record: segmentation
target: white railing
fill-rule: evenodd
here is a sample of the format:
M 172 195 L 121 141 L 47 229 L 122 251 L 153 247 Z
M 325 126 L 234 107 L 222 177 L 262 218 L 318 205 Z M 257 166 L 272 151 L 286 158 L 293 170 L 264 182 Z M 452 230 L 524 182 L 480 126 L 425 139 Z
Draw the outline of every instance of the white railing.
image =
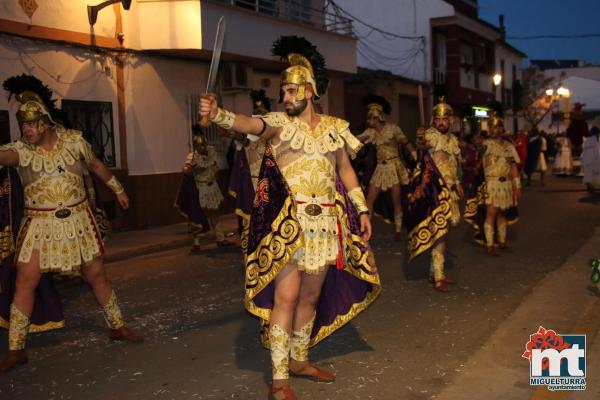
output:
M 320 9 L 311 7 L 308 1 L 298 0 L 210 0 L 210 1 L 228 5 L 262 14 L 284 19 L 309 25 L 316 28 L 349 36 L 353 35 L 352 24 L 352 19 L 330 12 L 324 8 Z

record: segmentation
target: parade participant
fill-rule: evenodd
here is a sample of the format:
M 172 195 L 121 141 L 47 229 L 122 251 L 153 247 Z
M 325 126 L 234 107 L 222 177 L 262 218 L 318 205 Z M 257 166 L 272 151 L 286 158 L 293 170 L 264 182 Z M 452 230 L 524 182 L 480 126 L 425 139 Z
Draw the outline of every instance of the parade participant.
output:
M 547 141 L 535 127 L 530 133 L 527 145 L 527 156 L 525 168 L 525 173 L 527 177 L 526 187 L 531 185 L 531 176 L 536 172 L 540 172 L 540 181 L 542 186 L 545 186 L 544 181 L 544 174 L 547 168 L 546 161 L 544 153 L 547 149 Z
M 582 154 L 582 166 L 584 174 L 583 181 L 589 191 L 600 190 L 600 117 L 597 117 L 594 122 L 592 127 L 589 131 L 589 133 L 584 142 Z
M 557 152 L 556 151 L 553 167 L 553 173 L 556 175 L 571 175 L 573 171 L 572 152 L 572 148 L 570 140 L 563 132 L 556 139 L 555 143 Z
M 581 155 L 583 142 L 584 138 L 588 136 L 588 126 L 583 109 L 586 105 L 579 102 L 577 102 L 573 105 L 573 109 L 570 114 L 570 122 L 566 132 L 566 135 L 569 139 L 571 143 L 573 155 L 576 157 Z
M 481 167 L 481 162 L 476 144 L 481 138 L 481 133 L 475 133 L 467 137 L 464 145 L 461 150 L 463 155 L 462 157 L 464 161 L 462 167 L 463 175 L 462 180 L 463 188 L 470 189 Z
M 9 329 L 10 307 L 14 295 L 16 279 L 16 270 L 14 266 L 14 254 L 17 235 L 23 212 L 23 192 L 18 173 L 12 168 L 0 166 L 0 327 Z M 35 299 L 28 329 L 29 333 L 40 332 L 62 328 L 64 324 L 61 302 L 50 274 L 43 274 L 35 291 Z
M 421 163 L 420 172 L 412 179 L 409 197 L 409 209 L 415 210 L 409 216 L 409 253 L 411 259 L 428 249 L 432 247 L 429 279 L 435 289 L 441 292 L 449 292 L 448 284 L 455 284 L 454 280 L 446 276 L 445 269 L 446 235 L 449 229 L 449 221 L 454 227 L 460 222 L 460 212 L 458 201 L 463 195 L 463 190 L 459 178 L 459 168 L 461 161 L 461 152 L 459 145 L 458 138 L 449 131 L 453 121 L 453 111 L 450 105 L 445 102 L 443 96 L 439 103 L 433 107 L 431 125 L 429 129 L 420 128 L 417 133 L 418 146 L 428 151 Z M 431 187 L 427 191 L 424 187 Z
M 28 361 L 24 348 L 32 314 L 35 290 L 44 271 L 70 275 L 83 273 L 101 307 L 110 330 L 108 335 L 111 339 L 138 342 L 143 338 L 125 326 L 117 301 L 116 294 L 107 281 L 102 259 L 104 249 L 100 234 L 90 209 L 83 182 L 81 167 L 83 161 L 115 193 L 119 203 L 124 209 L 128 208 L 129 200 L 122 186 L 112 174 L 95 156 L 79 131 L 68 130 L 53 121 L 52 114 L 53 107 L 52 92 L 34 77 L 23 75 L 5 80 L 3 87 L 21 103 L 16 115 L 23 135 L 21 140 L 0 147 L 0 165 L 17 167 L 24 189 L 24 215 L 18 235 L 15 257 L 17 271 L 16 286 L 10 313 L 9 330 L 9 350 L 0 364 L 0 371 L 7 371 Z
M 416 151 L 397 124 L 386 122 L 386 115 L 390 115 L 391 107 L 388 101 L 381 96 L 369 95 L 363 101 L 367 109 L 367 124 L 369 128 L 356 137 L 362 142 L 375 145 L 377 163 L 369 184 L 367 199 L 368 210 L 373 210 L 376 199 L 381 192 L 391 191 L 394 214 L 395 234 L 396 240 L 400 240 L 403 216 L 401 202 L 401 186 L 408 184 L 409 180 L 408 173 L 400 155 L 400 147 L 405 145 L 412 156 L 416 160 Z
M 217 154 L 215 148 L 207 143 L 205 136 L 199 124 L 192 127 L 193 141 L 193 151 L 188 154 L 183 166 L 183 174 L 193 176 L 198 193 L 198 198 L 199 205 L 206 214 L 208 218 L 210 229 L 212 229 L 216 238 L 217 246 L 226 246 L 231 243 L 225 239 L 225 234 L 219 220 L 219 209 L 224 199 L 217 181 L 217 174 L 219 170 L 217 163 Z M 192 251 L 196 252 L 200 251 L 200 240 L 203 229 L 194 230 L 193 245 Z
M 465 220 L 471 224 L 475 230 L 475 236 L 478 243 L 484 238 L 487 253 L 493 255 L 497 248 L 509 251 L 510 248 L 507 243 L 507 225 L 515 223 L 517 219 L 516 206 L 521 196 L 521 183 L 518 168 L 520 160 L 515 147 L 505 134 L 503 119 L 496 115 L 492 115 L 490 122 L 490 138 L 482 142 L 480 150 L 482 154 L 483 173 L 484 177 L 470 193 L 465 214 Z M 498 244 L 496 246 L 496 231 Z M 483 230 L 483 238 L 480 237 Z
M 273 46 L 274 54 L 286 59 L 291 65 L 282 72 L 280 99 L 287 111 L 270 113 L 260 117 L 248 117 L 218 108 L 214 96 L 206 96 L 201 100 L 200 113 L 218 125 L 242 133 L 258 135 L 267 142 L 250 219 L 246 268 L 245 308 L 263 321 L 263 342 L 270 348 L 273 378 L 269 393 L 269 399 L 297 399 L 288 382 L 290 373 L 319 381 L 332 382 L 336 376 L 308 362 L 308 349 L 351 320 L 374 300 L 381 290 L 373 255 L 367 242 L 371 234 L 371 224 L 365 199 L 349 159 L 362 145 L 350 132 L 348 121 L 316 113 L 313 102 L 323 95 L 327 85 L 323 58 L 305 38 L 290 36 L 280 38 Z
M 521 161 L 519 165 L 519 172 L 521 177 L 524 177 L 525 163 L 527 159 L 527 148 L 528 136 L 526 131 L 519 131 L 516 138 L 514 140 L 514 144 L 518 154 Z

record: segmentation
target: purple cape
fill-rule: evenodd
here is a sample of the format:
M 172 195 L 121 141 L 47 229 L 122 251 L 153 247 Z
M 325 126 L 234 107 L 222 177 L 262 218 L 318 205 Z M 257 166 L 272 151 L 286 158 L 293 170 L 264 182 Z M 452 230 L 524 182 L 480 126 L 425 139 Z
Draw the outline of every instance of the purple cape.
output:
M 191 227 L 191 233 L 195 235 L 209 230 L 209 225 L 208 220 L 199 203 L 199 194 L 192 174 L 183 175 L 174 205 L 181 214 L 187 218 Z
M 15 290 L 16 274 L 14 263 L 14 246 L 23 211 L 23 192 L 20 180 L 17 173 L 11 168 L 1 168 L 0 173 L 0 233 L 2 240 L 0 240 L 0 255 L 2 260 L 0 266 L 0 327 L 9 328 L 10 308 Z M 31 318 L 31 324 L 28 332 L 40 332 L 64 327 L 64 320 L 61 302 L 53 282 L 51 274 L 45 272 L 41 278 L 35 293 L 35 298 Z
M 424 151 L 408 185 L 408 196 L 405 220 L 408 233 L 408 251 L 410 260 L 431 248 L 448 233 L 451 214 L 450 199 L 450 191 L 437 168 L 433 159 L 428 152 Z
M 245 294 L 245 306 L 249 312 L 259 317 L 263 325 L 262 340 L 268 348 L 268 323 L 274 303 L 274 279 L 283 268 L 292 258 L 295 252 L 304 245 L 300 224 L 296 215 L 296 203 L 277 165 L 270 146 L 266 146 L 262 163 L 255 197 L 250 215 L 246 261 Z M 336 182 L 336 209 L 341 230 L 342 251 L 341 269 L 331 265 L 327 270 L 326 278 L 317 303 L 315 322 L 311 336 L 311 346 L 322 340 L 347 323 L 371 304 L 380 293 L 381 287 L 373 254 L 368 244 L 361 237 L 359 231 L 359 219 L 355 208 L 348 200 L 342 183 L 338 178 Z
M 229 185 L 229 194 L 235 198 L 235 213 L 242 218 L 242 228 L 240 245 L 245 255 L 248 243 L 248 228 L 255 192 L 253 187 L 249 163 L 244 149 L 239 149 L 235 154 Z

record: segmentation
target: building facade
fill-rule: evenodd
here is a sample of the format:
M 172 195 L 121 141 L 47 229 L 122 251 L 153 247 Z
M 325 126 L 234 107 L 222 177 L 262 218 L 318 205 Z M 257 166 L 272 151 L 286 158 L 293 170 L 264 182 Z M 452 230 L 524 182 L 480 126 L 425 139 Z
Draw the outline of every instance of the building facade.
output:
M 120 177 L 130 194 L 132 205 L 129 211 L 121 213 L 109 193 L 101 189 L 99 196 L 117 229 L 139 229 L 182 221 L 173 204 L 180 177 L 181 165 L 190 147 L 190 126 L 199 119 L 196 112 L 199 95 L 205 91 L 217 20 L 224 15 L 227 25 L 217 91 L 222 104 L 233 111 L 251 113 L 250 90 L 263 88 L 276 105 L 279 91 L 279 74 L 284 65 L 270 54 L 271 43 L 281 35 L 293 34 L 305 37 L 317 45 L 327 60 L 331 75 L 330 91 L 321 100 L 323 111 L 344 117 L 344 76 L 356 73 L 356 40 L 351 34 L 350 20 L 323 13 L 324 1 L 244 0 L 132 0 L 128 11 L 119 2 L 100 10 L 93 25 L 89 19 L 88 6 L 102 2 L 90 0 L 62 0 L 25 2 L 6 0 L 0 9 L 0 70 L 2 79 L 22 73 L 34 74 L 50 87 L 75 128 L 83 130 L 98 156 Z M 0 129 L 3 135 L 15 140 L 20 134 L 14 112 L 16 105 L 5 96 L 0 96 Z M 215 128 L 208 128 L 209 139 L 221 153 L 223 167 L 228 140 L 218 136 Z

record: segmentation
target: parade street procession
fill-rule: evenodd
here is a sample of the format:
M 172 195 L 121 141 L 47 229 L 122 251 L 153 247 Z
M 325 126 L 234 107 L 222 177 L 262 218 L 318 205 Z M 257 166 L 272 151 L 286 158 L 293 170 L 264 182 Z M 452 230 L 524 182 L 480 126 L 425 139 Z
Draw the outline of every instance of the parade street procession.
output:
M 581 0 L 559 14 L 557 0 L 540 5 L 482 0 L 378 1 L 348 0 L 55 0 L 5 0 L 0 11 L 0 344 L 0 399 L 265 399 L 269 400 L 428 399 L 600 399 L 600 267 L 600 32 L 594 32 L 600 2 Z M 544 22 L 561 19 L 561 32 Z

